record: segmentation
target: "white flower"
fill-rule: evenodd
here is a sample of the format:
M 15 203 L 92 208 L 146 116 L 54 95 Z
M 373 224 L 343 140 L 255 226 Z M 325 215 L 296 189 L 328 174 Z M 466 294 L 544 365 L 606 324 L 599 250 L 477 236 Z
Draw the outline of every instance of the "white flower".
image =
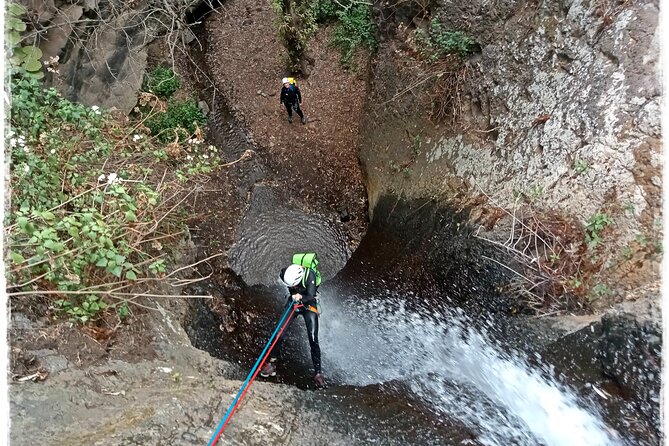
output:
M 22 146 L 22 149 L 25 153 L 29 153 L 30 152 L 30 148 L 27 146 Z
M 30 167 L 28 165 L 24 165 L 24 171 L 27 173 L 31 172 L 30 171 Z
M 211 145 L 210 144 L 208 148 L 210 148 L 208 149 L 214 152 L 218 151 L 217 150 L 215 146 Z
M 140 140 L 143 136 L 139 134 L 135 134 L 133 137 L 133 141 L 136 142 Z
M 10 145 L 12 148 L 16 147 L 17 143 L 17 142 L 16 138 L 11 138 L 10 141 Z
M 50 152 L 51 154 L 55 154 L 56 152 L 56 150 L 55 149 L 51 149 Z
M 96 105 L 95 105 L 91 107 L 91 109 L 96 115 L 100 115 L 101 113 L 98 106 Z
M 210 157 L 206 154 L 204 154 L 203 157 L 204 159 L 208 159 Z
M 192 156 L 191 155 L 187 155 L 186 158 L 188 160 L 192 160 Z
M 24 146 L 25 144 L 25 138 L 22 136 L 18 136 L 17 140 L 19 145 Z
M 104 181 L 106 177 L 104 174 L 101 174 L 98 178 L 98 182 Z
M 116 173 L 110 173 L 107 178 L 107 184 L 109 185 L 117 183 L 119 183 L 121 180 L 117 175 Z

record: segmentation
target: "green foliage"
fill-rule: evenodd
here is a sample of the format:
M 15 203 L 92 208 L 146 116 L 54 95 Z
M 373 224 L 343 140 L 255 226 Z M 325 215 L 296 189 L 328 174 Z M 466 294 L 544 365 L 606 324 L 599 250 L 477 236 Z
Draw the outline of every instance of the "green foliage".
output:
M 93 319 L 109 306 L 96 295 L 89 295 L 81 300 L 77 299 L 71 300 L 57 300 L 55 303 L 58 309 L 69 315 L 71 319 L 84 323 L 85 323 Z
M 44 89 L 35 77 L 18 74 L 12 77 L 11 121 L 6 143 L 11 153 L 11 209 L 5 220 L 8 259 L 7 278 L 11 293 L 41 290 L 62 291 L 55 307 L 76 321 L 85 322 L 95 319 L 109 307 L 117 307 L 113 300 L 124 298 L 108 290 L 120 287 L 125 288 L 151 277 L 164 275 L 168 264 L 162 246 L 156 247 L 149 242 L 159 234 L 179 234 L 183 224 L 166 217 L 174 203 L 164 204 L 167 197 L 175 197 L 185 189 L 176 178 L 175 170 L 188 179 L 218 163 L 214 146 L 199 150 L 185 142 L 179 151 L 195 154 L 207 151 L 207 156 L 197 156 L 197 168 L 193 168 L 194 159 L 158 165 L 151 154 L 165 149 L 143 134 L 128 135 L 126 122 L 116 122 L 96 106 L 88 107 L 65 100 L 53 89 Z M 116 308 L 120 318 L 128 314 L 127 305 Z M 162 238 L 166 244 L 177 237 Z
M 191 177 L 203 174 L 207 174 L 211 172 L 219 166 L 220 162 L 217 156 L 217 148 L 211 145 L 205 147 L 201 145 L 201 140 L 195 139 L 191 139 L 188 143 L 192 146 L 188 148 L 189 153 L 186 157 L 181 167 L 175 171 L 175 175 L 181 182 L 185 182 Z M 158 273 L 165 272 L 156 266 Z
M 21 46 L 21 33 L 27 30 L 27 25 L 22 18 L 26 12 L 25 8 L 21 4 L 9 3 L 7 9 L 6 31 L 7 43 L 10 49 L 10 65 L 14 74 L 20 73 L 31 76 L 37 79 L 44 77 L 42 70 L 42 64 L 40 60 L 42 56 L 42 52 L 39 48 L 32 46 Z
M 594 301 L 602 297 L 608 296 L 612 294 L 611 289 L 605 285 L 601 284 L 597 284 L 593 287 L 592 287 L 588 295 L 588 298 L 590 302 Z
M 370 6 L 359 3 L 349 3 L 348 7 L 336 12 L 338 19 L 332 38 L 332 44 L 340 50 L 341 54 L 341 62 L 343 66 L 349 69 L 353 67 L 353 57 L 356 51 L 360 47 L 365 47 L 371 52 L 375 51 L 377 47 L 377 43 L 375 35 L 376 29 L 372 19 Z
M 335 2 L 334 0 L 315 0 L 313 6 L 313 12 L 315 20 L 317 24 L 326 24 L 334 21 L 338 18 L 338 14 L 342 12 L 346 9 L 345 3 L 347 3 L 345 0 L 340 2 L 340 1 Z M 348 2 L 349 6 L 350 2 Z
M 644 250 L 651 259 L 655 259 L 663 253 L 663 247 L 661 238 L 650 237 L 644 234 L 636 234 L 634 238 L 635 242 L 638 244 L 640 248 Z
M 14 72 L 18 69 L 26 71 L 25 72 L 38 79 L 42 78 L 44 75 L 42 71 L 42 64 L 40 60 L 42 56 L 42 52 L 39 48 L 30 46 L 23 46 L 15 49 L 10 60 L 11 65 L 14 67 Z
M 144 90 L 152 92 L 158 96 L 164 98 L 169 98 L 180 88 L 181 84 L 179 78 L 172 69 L 162 66 L 157 66 L 152 72 L 148 74 L 143 87 Z
M 589 169 L 589 167 L 588 163 L 581 159 L 579 159 L 575 161 L 574 165 L 574 169 L 576 173 L 580 175 L 583 174 L 587 173 Z
M 605 228 L 614 223 L 607 214 L 597 213 L 590 218 L 587 222 L 586 227 L 586 241 L 589 247 L 593 249 L 600 245 L 602 241 L 601 237 L 601 233 Z
M 411 144 L 411 151 L 412 151 L 411 155 L 413 160 L 415 161 L 421 153 L 420 149 L 422 145 L 422 137 L 420 134 L 416 134 L 418 135 L 415 135 L 410 138 Z
M 528 198 L 531 200 L 536 200 L 540 198 L 544 195 L 545 191 L 543 185 L 539 184 L 535 184 L 530 187 L 530 188 L 527 193 Z
M 165 259 L 159 259 L 154 262 L 152 262 L 149 266 L 149 270 L 153 275 L 157 276 L 165 273 L 166 271 Z
M 458 54 L 463 57 L 465 57 L 473 53 L 477 45 L 475 40 L 461 31 L 453 31 L 445 29 L 441 23 L 435 18 L 432 18 L 428 31 L 420 29 L 416 32 L 416 44 L 421 55 L 429 61 L 434 62 L 449 54 Z
M 185 141 L 200 127 L 204 126 L 207 121 L 205 116 L 195 100 L 192 99 L 184 101 L 170 101 L 166 112 L 162 112 L 150 117 L 146 122 L 147 127 L 151 130 L 152 135 L 157 136 L 161 142 L 166 142 L 173 141 L 177 137 L 181 141 Z
M 124 319 L 128 316 L 130 315 L 130 310 L 128 306 L 127 302 L 123 302 L 120 306 L 117 307 L 117 313 L 120 319 Z
M 365 47 L 371 51 L 376 49 L 375 27 L 372 20 L 370 4 L 353 0 L 273 0 L 272 4 L 277 16 L 277 27 L 279 35 L 288 51 L 288 68 L 294 72 L 300 72 L 302 62 L 309 40 L 320 25 L 335 23 L 335 28 L 331 43 L 341 51 L 341 63 L 348 69 L 353 68 L 353 57 L 358 48 Z
M 633 255 L 633 251 L 631 247 L 629 246 L 624 246 L 622 250 L 622 256 L 624 260 L 628 260 L 632 259 Z
M 314 0 L 272 0 L 272 6 L 276 15 L 276 27 L 279 35 L 288 53 L 288 67 L 291 71 L 296 73 L 301 71 L 302 67 L 302 61 L 305 55 L 309 40 L 317 29 L 316 19 L 314 13 Z

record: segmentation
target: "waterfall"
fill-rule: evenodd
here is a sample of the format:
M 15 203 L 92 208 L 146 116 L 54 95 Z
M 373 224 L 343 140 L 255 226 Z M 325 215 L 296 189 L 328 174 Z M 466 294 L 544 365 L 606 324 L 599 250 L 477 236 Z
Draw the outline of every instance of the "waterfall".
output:
M 323 297 L 327 312 L 322 321 L 321 335 L 326 369 L 340 382 L 358 386 L 395 381 L 405 384 L 417 398 L 429 406 L 435 413 L 456 418 L 481 436 L 477 440 L 486 445 L 563 446 L 585 445 L 592 446 L 623 445 L 618 435 L 604 424 L 594 407 L 589 407 L 570 389 L 551 377 L 550 365 L 532 366 L 521 353 L 502 349 L 483 328 L 476 329 L 461 310 L 416 313 L 407 310 L 400 296 L 385 296 L 377 298 L 351 298 L 339 305 L 325 293 Z

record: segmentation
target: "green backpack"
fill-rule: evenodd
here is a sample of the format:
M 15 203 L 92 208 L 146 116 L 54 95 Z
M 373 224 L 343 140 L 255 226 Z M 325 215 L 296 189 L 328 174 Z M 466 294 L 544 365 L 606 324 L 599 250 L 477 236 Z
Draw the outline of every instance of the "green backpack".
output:
M 298 265 L 305 267 L 308 270 L 312 270 L 314 271 L 316 279 L 315 285 L 318 287 L 321 283 L 321 274 L 317 268 L 319 262 L 316 257 L 316 253 L 295 253 L 292 258 L 292 263 Z M 302 280 L 302 285 L 306 287 L 305 282 L 308 275 L 308 271 L 307 271 Z

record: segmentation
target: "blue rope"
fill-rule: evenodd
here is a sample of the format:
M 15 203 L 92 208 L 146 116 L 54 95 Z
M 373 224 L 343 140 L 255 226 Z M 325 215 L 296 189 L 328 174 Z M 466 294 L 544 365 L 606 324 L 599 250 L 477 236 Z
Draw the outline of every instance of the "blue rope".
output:
M 248 384 L 255 371 L 259 365 L 262 359 L 265 355 L 274 338 L 277 334 L 284 321 L 290 312 L 293 305 L 288 305 L 285 312 L 282 317 L 277 326 L 257 360 L 235 398 L 230 405 L 224 417 L 221 421 L 216 430 L 209 441 L 208 446 L 211 446 L 217 437 L 220 430 L 231 413 L 233 408 L 243 392 L 244 389 Z

